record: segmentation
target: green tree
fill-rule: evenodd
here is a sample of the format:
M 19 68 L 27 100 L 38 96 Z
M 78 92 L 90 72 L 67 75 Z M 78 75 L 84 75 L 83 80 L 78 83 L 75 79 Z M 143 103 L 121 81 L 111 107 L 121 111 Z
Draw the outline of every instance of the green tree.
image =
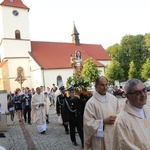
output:
M 88 59 L 84 61 L 83 69 L 82 72 L 82 76 L 86 79 L 91 83 L 95 81 L 95 78 L 99 76 L 101 73 L 101 72 L 98 68 L 96 64 L 95 64 L 93 59 L 92 58 L 88 58 Z
M 131 61 L 129 65 L 129 70 L 128 74 L 129 72 L 128 78 L 136 78 L 136 75 L 137 71 L 135 67 L 135 65 L 133 61 Z
M 146 33 L 148 34 L 145 34 L 145 40 L 146 46 L 149 52 L 150 52 L 150 33 Z
M 119 62 L 113 59 L 109 66 L 107 67 L 105 75 L 109 81 L 110 83 L 114 83 L 115 80 L 117 80 L 121 81 L 119 82 L 124 81 L 124 71 L 121 67 Z
M 129 71 L 130 68 L 129 65 L 131 61 L 134 61 L 134 64 L 137 72 L 136 75 L 137 78 L 141 79 L 141 69 L 144 62 L 145 62 L 149 55 L 148 54 L 148 50 L 146 46 L 145 38 L 144 36 L 139 34 L 140 35 L 134 35 L 136 36 L 130 35 L 125 35 L 122 39 L 120 45 L 120 49 L 117 55 L 118 55 L 117 59 L 116 60 L 121 63 L 120 64 L 121 67 L 124 71 L 125 80 L 127 80 L 128 79 Z
M 148 58 L 144 64 L 143 64 L 141 73 L 141 77 L 146 80 L 146 79 L 150 78 L 150 58 Z
M 150 59 L 150 33 L 148 33 L 144 35 L 144 36 L 140 34 L 138 35 L 125 35 L 122 39 L 120 43 L 121 44 L 115 44 L 109 47 L 108 47 L 106 51 L 110 54 L 111 58 L 119 62 L 120 64 L 120 69 L 121 67 L 124 71 L 124 79 L 127 80 L 129 76 L 131 70 L 130 63 L 130 62 L 134 61 L 134 69 L 136 69 L 136 74 L 134 74 L 135 77 L 141 79 L 142 81 L 143 77 L 141 75 L 143 63 L 144 64 L 149 57 Z M 119 81 L 123 79 L 122 78 L 118 78 Z
M 117 43 L 107 48 L 106 50 L 110 55 L 112 59 L 118 60 L 118 58 L 120 54 L 119 55 L 120 49 L 120 45 Z

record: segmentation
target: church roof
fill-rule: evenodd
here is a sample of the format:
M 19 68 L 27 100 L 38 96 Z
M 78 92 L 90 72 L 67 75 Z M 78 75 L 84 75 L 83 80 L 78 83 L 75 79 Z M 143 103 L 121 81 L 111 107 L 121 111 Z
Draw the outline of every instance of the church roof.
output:
M 104 67 L 104 65 L 98 61 L 102 60 L 106 60 L 106 61 L 110 60 L 110 56 L 108 54 L 101 45 L 91 44 L 83 44 L 77 45 L 73 43 L 69 43 L 53 42 L 47 42 L 31 41 L 31 47 L 32 51 L 30 54 L 37 63 L 40 66 L 44 69 L 56 69 L 67 68 L 71 68 L 70 57 L 72 53 L 74 55 L 76 50 L 80 50 L 81 51 L 82 59 L 83 61 L 90 57 L 93 58 L 96 65 L 100 67 Z
M 1 3 L 0 4 L 1 5 L 8 6 L 22 8 L 30 10 L 29 9 L 26 5 L 23 4 L 22 0 L 5 0 Z
M 2 67 L 7 61 L 8 60 L 0 62 L 0 67 Z

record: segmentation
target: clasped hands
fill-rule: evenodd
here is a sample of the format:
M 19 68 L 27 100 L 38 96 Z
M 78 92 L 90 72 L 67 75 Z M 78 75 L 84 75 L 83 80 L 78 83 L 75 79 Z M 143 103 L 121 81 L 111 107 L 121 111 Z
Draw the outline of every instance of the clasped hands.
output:
M 64 125 L 69 125 L 69 122 L 64 122 Z
M 116 115 L 112 115 L 107 118 L 103 120 L 104 125 L 107 124 L 114 124 L 115 121 L 117 117 Z
M 39 105 L 40 108 L 40 106 L 44 106 L 43 102 L 42 104 L 41 102 Z

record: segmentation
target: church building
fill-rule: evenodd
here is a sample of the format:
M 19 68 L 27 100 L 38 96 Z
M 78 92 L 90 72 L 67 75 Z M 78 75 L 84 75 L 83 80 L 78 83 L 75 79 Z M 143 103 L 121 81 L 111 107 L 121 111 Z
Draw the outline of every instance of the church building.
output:
M 80 43 L 79 34 L 76 28 L 75 24 L 73 24 L 72 39 L 72 43 L 57 42 L 30 41 L 29 20 L 29 8 L 20 0 L 4 0 L 0 5 L 0 90 L 14 91 L 17 88 L 26 87 L 35 88 L 39 86 L 52 87 L 53 83 L 58 86 L 62 85 L 66 85 L 67 78 L 73 75 L 73 69 L 71 65 L 70 58 L 71 55 L 74 55 L 77 50 L 81 52 L 82 58 L 83 61 L 89 58 L 93 58 L 93 59 L 96 64 L 102 75 L 104 75 L 106 66 L 110 63 L 111 58 L 101 45 L 91 44 L 86 44 Z

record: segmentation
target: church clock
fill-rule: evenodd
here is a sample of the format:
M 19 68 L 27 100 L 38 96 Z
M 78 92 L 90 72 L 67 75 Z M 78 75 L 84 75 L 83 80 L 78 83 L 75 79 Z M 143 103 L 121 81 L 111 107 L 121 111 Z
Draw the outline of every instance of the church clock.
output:
M 19 14 L 20 13 L 16 10 L 13 10 L 12 12 L 14 16 L 18 16 Z

